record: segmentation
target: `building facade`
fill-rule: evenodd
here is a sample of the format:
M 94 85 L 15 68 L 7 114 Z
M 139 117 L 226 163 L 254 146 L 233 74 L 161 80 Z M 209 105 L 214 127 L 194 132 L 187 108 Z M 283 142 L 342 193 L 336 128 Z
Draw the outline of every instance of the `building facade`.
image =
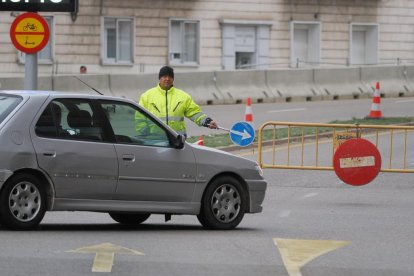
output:
M 157 72 L 161 65 L 168 64 L 182 72 L 254 69 L 334 67 L 414 64 L 414 1 L 408 0 L 215 0 L 79 0 L 79 10 L 77 14 L 61 13 L 41 13 L 50 25 L 51 34 L 49 44 L 39 54 L 39 75 L 50 75 L 86 73 L 97 74 L 136 74 Z M 24 74 L 25 55 L 16 50 L 11 42 L 9 32 L 11 24 L 16 16 L 17 12 L 0 12 L 0 76 L 20 76 Z

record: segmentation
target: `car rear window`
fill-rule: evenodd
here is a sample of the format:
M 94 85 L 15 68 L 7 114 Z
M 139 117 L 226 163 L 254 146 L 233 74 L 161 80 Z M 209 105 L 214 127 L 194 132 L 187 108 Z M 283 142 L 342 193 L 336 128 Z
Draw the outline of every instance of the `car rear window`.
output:
M 8 95 L 0 94 L 0 123 L 2 123 L 5 118 L 14 110 L 23 99 L 21 97 L 12 95 Z

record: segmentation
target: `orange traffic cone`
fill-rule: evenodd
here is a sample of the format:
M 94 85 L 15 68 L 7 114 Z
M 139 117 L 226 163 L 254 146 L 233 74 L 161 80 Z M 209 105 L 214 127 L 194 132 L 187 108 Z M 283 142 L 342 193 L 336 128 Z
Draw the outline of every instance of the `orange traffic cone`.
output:
M 246 101 L 245 117 L 245 121 L 248 122 L 253 123 L 253 118 L 251 102 L 251 98 L 249 96 Z
M 204 141 L 203 136 L 200 136 L 197 142 L 196 142 L 193 144 L 204 146 Z
M 380 109 L 380 97 L 381 99 L 380 90 L 380 84 L 378 81 L 376 84 L 376 88 L 374 93 L 374 97 L 372 101 L 371 109 L 368 117 L 377 119 L 382 118 L 382 113 Z

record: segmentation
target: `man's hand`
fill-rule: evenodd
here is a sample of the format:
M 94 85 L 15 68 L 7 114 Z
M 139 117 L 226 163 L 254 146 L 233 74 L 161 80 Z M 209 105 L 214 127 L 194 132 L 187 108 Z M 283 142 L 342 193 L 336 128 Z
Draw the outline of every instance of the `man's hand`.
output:
M 217 124 L 212 118 L 208 117 L 207 117 L 203 123 L 202 126 L 207 127 L 211 129 L 216 129 L 218 128 Z
M 210 129 L 217 129 L 218 127 L 216 122 L 215 121 L 211 121 L 208 126 Z

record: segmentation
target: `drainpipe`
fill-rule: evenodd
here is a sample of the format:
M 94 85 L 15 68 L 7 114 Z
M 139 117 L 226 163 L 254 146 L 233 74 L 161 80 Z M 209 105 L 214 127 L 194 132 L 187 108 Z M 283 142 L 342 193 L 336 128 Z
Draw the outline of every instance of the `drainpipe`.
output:
M 104 5 L 103 4 L 104 0 L 100 0 L 100 14 L 102 17 L 103 13 L 103 7 Z

